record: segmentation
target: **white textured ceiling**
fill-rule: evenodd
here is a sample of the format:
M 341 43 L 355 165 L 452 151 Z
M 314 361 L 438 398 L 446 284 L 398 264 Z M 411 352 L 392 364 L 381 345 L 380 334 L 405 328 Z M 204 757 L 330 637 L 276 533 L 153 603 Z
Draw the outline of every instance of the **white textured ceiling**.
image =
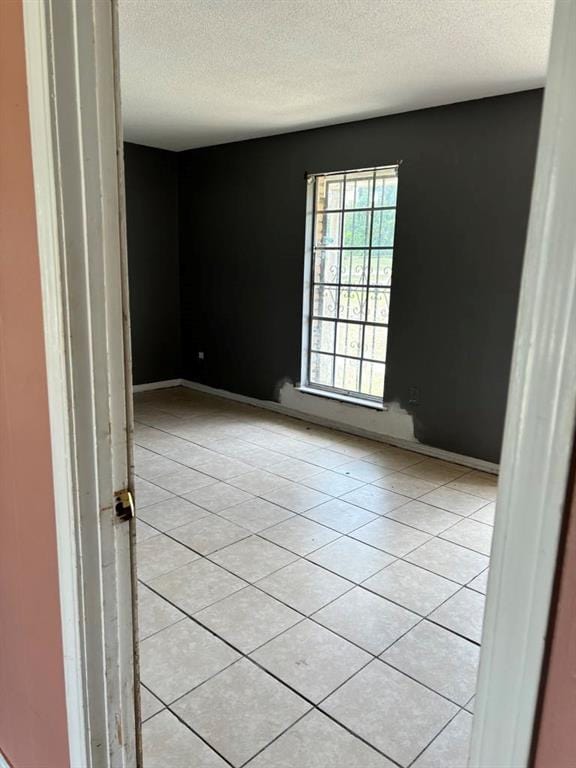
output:
M 552 14 L 552 0 L 120 0 L 120 43 L 123 114 L 126 140 L 154 146 L 180 150 L 411 110 L 541 86 L 544 82 Z

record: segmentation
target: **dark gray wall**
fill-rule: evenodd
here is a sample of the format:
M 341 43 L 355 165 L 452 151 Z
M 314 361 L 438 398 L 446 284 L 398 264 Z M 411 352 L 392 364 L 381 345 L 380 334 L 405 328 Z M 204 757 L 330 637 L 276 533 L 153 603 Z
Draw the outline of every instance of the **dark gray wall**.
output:
M 126 143 L 124 147 L 125 163 L 128 253 L 133 371 L 133 382 L 138 384 L 181 377 L 180 305 L 178 227 L 178 155 L 172 152 Z
M 497 462 L 500 451 L 519 285 L 540 116 L 542 91 L 532 91 L 332 127 L 180 153 L 180 233 L 183 376 L 209 385 L 258 398 L 275 399 L 279 383 L 299 380 L 304 248 L 305 173 L 351 169 L 393 163 L 401 159 L 385 400 L 395 400 L 413 413 L 417 437 L 427 444 Z M 420 404 L 409 406 L 409 388 L 420 389 Z

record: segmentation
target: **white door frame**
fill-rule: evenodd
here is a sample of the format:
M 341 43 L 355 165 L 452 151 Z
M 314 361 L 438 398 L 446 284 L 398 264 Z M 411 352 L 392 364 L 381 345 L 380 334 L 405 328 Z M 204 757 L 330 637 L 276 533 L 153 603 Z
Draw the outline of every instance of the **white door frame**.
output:
M 126 286 L 122 199 L 117 186 L 122 173 L 121 135 L 118 128 L 115 0 L 44 0 L 24 3 L 30 110 L 47 352 L 70 749 L 72 768 L 131 768 L 137 761 L 135 713 L 128 525 L 117 523 L 113 509 L 114 492 L 130 482 L 126 443 L 129 354 L 121 333 Z M 557 4 L 521 294 L 501 470 L 501 478 L 470 766 L 474 768 L 525 768 L 529 760 L 576 410 L 576 220 L 573 213 L 576 154 L 573 144 L 576 127 L 575 49 L 576 7 L 574 0 L 560 0 Z
M 70 763 L 73 768 L 131 768 L 137 764 L 137 743 L 132 598 L 131 549 L 134 525 L 115 516 L 115 493 L 130 486 L 129 442 L 131 387 L 127 317 L 126 256 L 123 241 L 123 197 L 119 193 L 123 143 L 117 117 L 116 6 L 109 0 L 39 0 L 23 2 L 32 149 L 47 365 Z
M 500 481 L 476 703 L 470 765 L 474 768 L 513 768 L 529 765 L 549 619 L 549 614 L 574 436 L 576 404 L 576 0 L 557 0 L 555 13 L 519 305 L 501 465 Z

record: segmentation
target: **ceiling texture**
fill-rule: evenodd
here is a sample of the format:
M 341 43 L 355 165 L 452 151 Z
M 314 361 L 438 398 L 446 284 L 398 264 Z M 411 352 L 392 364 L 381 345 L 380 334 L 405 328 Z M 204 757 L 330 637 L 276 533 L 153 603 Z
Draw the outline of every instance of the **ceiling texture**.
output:
M 176 151 L 356 120 L 539 87 L 544 84 L 553 8 L 553 0 L 119 0 L 121 77 L 124 130 L 129 141 Z

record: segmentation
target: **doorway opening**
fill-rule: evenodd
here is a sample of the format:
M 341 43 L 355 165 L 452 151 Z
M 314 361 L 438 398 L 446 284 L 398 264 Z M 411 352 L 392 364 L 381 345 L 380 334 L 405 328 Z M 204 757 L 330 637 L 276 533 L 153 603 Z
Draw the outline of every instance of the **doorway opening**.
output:
M 540 121 L 551 7 L 542 6 L 539 64 L 527 54 L 519 26 L 505 7 L 488 9 L 506 47 L 513 32 L 522 52 L 509 67 L 493 61 L 498 88 L 488 78 L 480 92 L 473 85 L 481 61 L 443 36 L 437 19 L 420 22 L 425 33 L 441 35 L 434 45 L 409 49 L 410 61 L 421 56 L 416 81 L 402 83 L 413 102 L 391 96 L 391 109 L 359 109 L 372 77 L 367 59 L 382 56 L 381 73 L 391 64 L 370 29 L 377 18 L 385 26 L 387 10 L 368 1 L 371 24 L 324 2 L 313 13 L 295 4 L 259 3 L 260 21 L 247 20 L 244 4 L 223 17 L 218 8 L 176 6 L 170 19 L 149 7 L 120 2 L 120 53 L 125 139 L 127 231 L 132 320 L 140 671 L 144 762 L 153 768 L 171 760 L 256 768 L 346 767 L 463 768 L 469 755 L 516 311 Z M 221 50 L 200 40 L 194 52 L 182 44 L 182 30 L 202 27 L 223 40 Z M 479 32 L 466 6 L 442 9 L 465 36 Z M 268 25 L 282 38 L 284 74 L 269 67 Z M 425 83 L 440 59 L 454 81 L 439 97 Z M 358 56 L 358 39 L 364 40 L 368 58 L 343 66 L 344 30 Z M 188 73 L 192 102 L 186 103 L 187 79 L 167 90 L 175 69 Z M 408 6 L 394 28 L 397 40 L 410 26 Z M 228 91 L 231 59 L 242 105 Z M 302 65 L 318 73 L 302 92 Z M 391 95 L 391 83 L 382 74 L 377 89 Z M 526 71 L 538 72 L 529 89 L 522 85 Z M 172 34 L 175 43 L 166 61 L 164 40 Z M 330 91 L 332 103 L 323 106 L 319 94 Z

